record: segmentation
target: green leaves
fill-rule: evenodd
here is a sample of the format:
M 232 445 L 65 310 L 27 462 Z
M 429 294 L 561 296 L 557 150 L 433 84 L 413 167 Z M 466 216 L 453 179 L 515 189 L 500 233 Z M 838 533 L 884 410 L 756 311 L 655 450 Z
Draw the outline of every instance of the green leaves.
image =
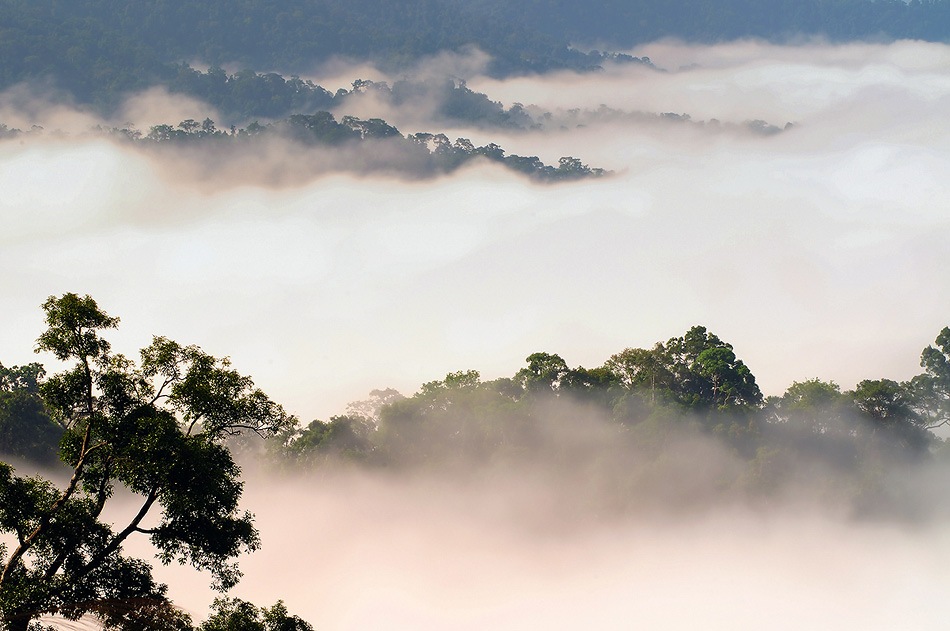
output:
M 195 346 L 182 346 L 163 337 L 155 337 L 152 344 L 141 351 L 143 377 L 160 380 L 154 394 L 156 401 L 162 400 L 179 414 L 188 433 L 202 432 L 216 440 L 246 431 L 253 432 L 263 436 L 273 434 L 293 423 L 293 418 L 259 389 L 255 388 L 252 380 L 232 369 L 228 358 L 216 359 Z
M 122 556 L 122 544 L 132 534 L 148 533 L 163 563 L 175 560 L 211 572 L 216 589 L 229 589 L 241 576 L 233 559 L 260 546 L 252 515 L 238 509 L 242 488 L 240 471 L 222 442 L 229 435 L 247 430 L 263 435 L 291 425 L 295 421 L 253 384 L 252 380 L 233 369 L 227 359 L 216 359 L 195 346 L 185 346 L 158 336 L 141 353 L 141 365 L 111 351 L 110 344 L 99 333 L 117 326 L 119 320 L 103 312 L 91 297 L 68 294 L 44 302 L 48 329 L 40 336 L 37 347 L 75 364 L 38 385 L 49 411 L 65 431 L 60 444 L 60 458 L 72 467 L 72 478 L 63 490 L 40 478 L 18 478 L 9 465 L 0 463 L 0 532 L 14 536 L 16 548 L 4 550 L 4 567 L 0 582 L 0 620 L 25 629 L 25 620 L 47 612 L 76 617 L 88 612 L 129 629 L 183 628 L 184 618 L 169 614 L 164 587 L 154 582 L 149 564 Z M 127 524 L 114 527 L 98 519 L 117 486 L 141 497 L 141 507 Z M 157 527 L 145 529 L 143 522 L 154 506 L 162 511 Z M 141 605 L 120 612 L 106 604 L 137 599 Z M 43 372 L 32 371 L 38 381 Z
M 762 396 L 749 369 L 742 361 L 737 359 L 730 345 L 724 345 L 704 350 L 696 357 L 695 364 L 698 373 L 710 381 L 712 389 L 712 402 L 720 409 L 758 405 L 762 400 Z
M 52 352 L 59 360 L 74 359 L 97 359 L 106 354 L 110 348 L 109 343 L 98 337 L 97 329 L 117 327 L 119 319 L 111 317 L 101 310 L 93 299 L 87 295 L 81 298 L 76 294 L 68 293 L 59 298 L 51 297 L 43 304 L 48 328 L 38 339 L 37 349 Z
M 672 338 L 665 343 L 658 343 L 651 349 L 627 349 L 612 356 L 604 366 L 615 374 L 620 383 L 632 390 L 648 393 L 651 404 L 668 400 L 690 410 L 701 411 L 708 410 L 735 411 L 756 409 L 762 402 L 762 395 L 749 368 L 736 356 L 732 346 L 700 326 L 693 326 L 683 337 Z
M 569 371 L 568 365 L 559 355 L 542 352 L 530 354 L 526 359 L 528 365 L 516 374 L 515 380 L 520 383 L 526 392 L 533 393 L 550 393 L 555 391 L 559 388 L 561 380 Z
M 48 416 L 39 397 L 24 390 L 13 392 L 0 392 L 0 453 L 43 462 L 55 462 L 57 447 L 62 431 Z
M 198 631 L 313 631 L 313 627 L 297 616 L 289 614 L 288 610 L 283 601 L 279 601 L 269 608 L 256 606 L 249 602 L 236 598 L 217 598 L 213 604 L 213 614 L 208 620 L 198 627 Z
M 6 463 L 0 462 L 0 531 L 15 534 L 17 541 L 22 541 L 39 523 L 42 517 L 55 501 L 56 493 L 55 487 L 49 482 L 40 478 L 23 478 L 13 475 L 14 468 Z
M 30 394 L 34 394 L 38 393 L 39 383 L 46 374 L 45 368 L 40 363 L 32 363 L 22 366 L 14 366 L 10 368 L 6 368 L 0 363 L 0 391 L 24 391 Z
M 923 401 L 922 410 L 926 415 L 929 425 L 933 427 L 950 423 L 950 327 L 944 327 L 935 340 L 937 347 L 929 346 L 923 350 L 921 357 L 921 366 L 926 370 L 925 374 L 914 378 L 911 386 L 916 392 L 918 401 Z

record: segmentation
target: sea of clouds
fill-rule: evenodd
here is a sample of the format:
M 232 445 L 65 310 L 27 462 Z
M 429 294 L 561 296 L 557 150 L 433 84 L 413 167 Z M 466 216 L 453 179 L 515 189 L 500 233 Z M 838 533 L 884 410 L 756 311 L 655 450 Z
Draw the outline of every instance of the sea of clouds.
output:
M 919 43 L 777 46 L 751 42 L 699 47 L 666 42 L 637 49 L 663 71 L 622 64 L 591 75 L 558 74 L 498 80 L 472 75 L 467 84 L 508 106 L 517 102 L 551 112 L 554 123 L 534 132 L 456 127 L 445 132 L 552 162 L 567 154 L 614 172 L 610 177 L 553 185 L 532 182 L 495 165 L 477 163 L 450 176 L 426 180 L 301 168 L 301 160 L 331 161 L 277 145 L 263 155 L 222 159 L 212 153 L 143 152 L 80 130 L 101 121 L 18 89 L 0 98 L 0 123 L 72 130 L 0 142 L 0 293 L 3 297 L 0 358 L 5 366 L 35 361 L 34 341 L 44 327 L 39 306 L 50 294 L 88 293 L 122 322 L 113 346 L 131 356 L 157 333 L 225 356 L 304 421 L 336 414 L 374 388 L 394 387 L 406 394 L 452 370 L 478 369 L 485 378 L 512 375 L 536 350 L 561 354 L 570 365 L 596 366 L 625 347 L 648 347 L 701 323 L 733 345 L 767 394 L 781 394 L 792 381 L 818 377 L 850 387 L 863 378 L 905 379 L 919 372 L 919 353 L 950 320 L 950 182 L 950 125 L 950 46 Z M 243 563 L 247 576 L 236 594 L 269 606 L 279 597 L 319 629 L 730 628 L 940 628 L 939 604 L 949 582 L 950 530 L 933 524 L 910 531 L 890 525 L 844 523 L 830 515 L 716 514 L 688 522 L 633 526 L 611 523 L 567 533 L 528 528 L 517 517 L 518 496 L 485 486 L 438 489 L 438 481 L 356 479 L 248 485 L 248 507 L 257 512 L 265 549 Z M 118 116 L 141 115 L 138 126 L 215 115 L 207 107 L 155 91 L 134 97 Z M 405 133 L 440 130 L 410 111 L 354 100 L 352 114 L 381 116 Z M 200 617 L 212 597 L 175 572 L 171 596 Z M 759 134 L 743 124 L 758 119 L 783 130 Z M 689 114 L 689 123 L 636 114 Z

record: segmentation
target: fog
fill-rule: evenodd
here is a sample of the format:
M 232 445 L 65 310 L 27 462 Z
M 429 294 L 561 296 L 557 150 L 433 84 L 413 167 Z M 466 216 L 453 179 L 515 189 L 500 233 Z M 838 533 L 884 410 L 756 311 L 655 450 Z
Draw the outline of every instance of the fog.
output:
M 938 604 L 950 577 L 945 560 L 950 547 L 945 508 L 946 468 L 909 469 L 903 495 L 934 509 L 927 518 L 910 518 L 899 511 L 876 518 L 855 518 L 841 495 L 825 503 L 801 478 L 782 480 L 769 496 L 757 498 L 721 489 L 723 481 L 740 473 L 745 464 L 714 439 L 683 430 L 664 436 L 666 447 L 659 455 L 641 441 L 618 440 L 608 423 L 577 410 L 545 420 L 536 449 L 515 459 L 493 458 L 458 469 L 448 463 L 401 471 L 364 471 L 353 466 L 321 469 L 308 475 L 279 476 L 248 467 L 246 505 L 256 512 L 264 549 L 241 562 L 247 576 L 232 594 L 260 604 L 285 603 L 320 629 L 548 629 L 659 627 L 670 629 L 801 628 L 938 629 L 945 623 Z M 175 600 L 200 618 L 208 596 L 197 575 L 180 568 L 165 569 L 159 575 L 169 578 Z M 818 484 L 840 483 L 829 470 Z
M 158 333 L 223 356 L 302 419 L 327 418 L 374 388 L 393 387 L 407 394 L 453 370 L 478 369 L 485 379 L 512 375 L 535 350 L 561 354 L 570 365 L 596 366 L 625 347 L 649 347 L 701 323 L 734 346 L 766 394 L 781 394 L 792 381 L 818 377 L 850 387 L 863 378 L 905 379 L 919 372 L 919 353 L 949 321 L 950 135 L 945 118 L 950 100 L 950 47 L 933 44 L 774 47 L 755 42 L 697 48 L 666 42 L 630 52 L 649 56 L 662 71 L 619 65 L 594 75 L 554 75 L 498 81 L 473 75 L 468 85 L 509 106 L 518 101 L 557 114 L 573 109 L 688 114 L 693 122 L 593 116 L 582 126 L 525 132 L 428 126 L 395 109 L 384 116 L 403 133 L 443 131 L 553 163 L 566 154 L 615 172 L 609 178 L 554 185 L 537 184 L 494 165 L 477 163 L 450 176 L 426 180 L 321 171 L 283 181 L 126 146 L 77 133 L 0 141 L 0 293 L 3 297 L 0 360 L 7 366 L 35 361 L 33 342 L 43 328 L 40 305 L 51 293 L 88 293 L 123 322 L 112 345 L 131 355 Z M 937 612 L 947 583 L 948 530 L 939 521 L 905 530 L 889 523 L 854 524 L 825 511 L 752 511 L 738 506 L 684 520 L 632 524 L 621 520 L 562 531 L 557 495 L 540 512 L 550 523 L 520 517 L 524 498 L 506 482 L 457 488 L 447 482 L 354 477 L 248 485 L 247 507 L 257 512 L 264 548 L 241 564 L 248 576 L 235 593 L 266 606 L 280 598 L 319 629 L 621 628 L 640 624 L 667 628 L 802 627 L 938 628 Z M 196 106 L 157 92 L 136 97 L 121 113 L 173 124 Z M 0 121 L 11 126 L 66 126 L 35 117 L 69 118 L 70 108 L 26 106 L 9 92 L 0 101 Z M 171 596 L 200 615 L 212 596 L 188 585 L 205 585 L 206 577 L 175 573 Z M 289 169 L 307 156 L 277 152 L 248 160 L 248 171 Z M 789 129 L 767 136 L 741 127 L 753 119 Z M 96 122 L 91 115 L 73 111 L 80 126 Z M 543 484 L 527 495 L 543 503 Z

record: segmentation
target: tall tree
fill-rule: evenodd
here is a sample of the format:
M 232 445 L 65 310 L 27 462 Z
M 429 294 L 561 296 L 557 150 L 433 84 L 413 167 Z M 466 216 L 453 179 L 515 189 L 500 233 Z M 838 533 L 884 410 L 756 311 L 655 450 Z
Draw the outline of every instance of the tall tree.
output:
M 569 369 L 565 361 L 559 355 L 542 352 L 536 352 L 526 358 L 527 366 L 518 371 L 515 377 L 515 381 L 521 384 L 525 392 L 547 394 L 557 391 L 561 384 L 561 380 L 568 374 Z
M 655 403 L 657 399 L 657 394 L 671 390 L 674 377 L 668 364 L 666 350 L 662 343 L 657 343 L 652 349 L 628 348 L 610 357 L 605 364 L 606 368 L 613 372 L 624 386 L 631 389 L 641 389 L 649 392 L 649 399 L 651 403 Z
M 165 586 L 154 582 L 149 563 L 124 556 L 122 546 L 131 535 L 148 535 L 162 563 L 177 561 L 211 573 L 215 589 L 228 589 L 240 579 L 235 557 L 260 545 L 251 515 L 238 509 L 242 488 L 239 469 L 222 442 L 230 435 L 246 431 L 267 435 L 294 421 L 250 380 L 231 368 L 227 359 L 216 359 L 195 346 L 184 346 L 160 336 L 142 350 L 139 364 L 113 351 L 100 332 L 117 327 L 119 319 L 106 314 L 91 297 L 72 294 L 49 298 L 43 306 L 48 328 L 38 339 L 37 350 L 48 351 L 71 366 L 38 386 L 53 419 L 64 430 L 60 456 L 73 472 L 62 489 L 46 479 L 18 477 L 11 466 L 0 462 L 0 531 L 13 541 L 8 548 L 0 546 L 0 619 L 9 631 L 25 631 L 33 618 L 53 612 L 73 619 L 90 612 L 118 628 L 131 628 L 135 613 L 111 614 L 104 602 L 142 603 L 137 613 L 168 611 Z M 139 497 L 140 506 L 128 523 L 113 525 L 102 520 L 103 510 L 118 488 Z
M 762 404 L 762 395 L 750 370 L 734 353 L 732 345 L 725 342 L 702 326 L 694 326 L 681 337 L 671 339 L 665 344 L 666 358 L 670 371 L 674 376 L 674 394 L 677 400 L 686 407 L 696 409 L 732 409 L 754 407 Z
M 950 424 L 950 327 L 944 327 L 935 340 L 936 347 L 931 345 L 923 350 L 921 356 L 921 366 L 925 369 L 925 373 L 916 377 L 910 382 L 909 387 L 914 394 L 915 405 L 919 414 L 930 430 L 940 426 Z

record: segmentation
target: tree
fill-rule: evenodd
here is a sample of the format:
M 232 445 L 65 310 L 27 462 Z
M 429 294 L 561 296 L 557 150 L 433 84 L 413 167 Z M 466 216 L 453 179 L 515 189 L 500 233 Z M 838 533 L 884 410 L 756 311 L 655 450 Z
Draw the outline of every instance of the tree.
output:
M 736 357 L 730 344 L 704 350 L 699 354 L 695 361 L 697 372 L 710 381 L 712 401 L 718 409 L 724 409 L 759 405 L 762 400 L 762 395 L 751 372 L 745 364 Z
M 833 381 L 826 382 L 818 379 L 812 379 L 801 382 L 793 382 L 781 398 L 770 397 L 768 410 L 772 417 L 773 422 L 785 423 L 813 434 L 839 433 L 845 431 L 847 413 L 852 410 L 852 399 L 841 392 L 840 387 Z
M 0 364 L 0 454 L 40 461 L 55 460 L 57 447 L 62 431 L 47 415 L 39 395 L 39 384 L 46 372 L 40 363 L 33 363 L 23 366 L 7 368 Z
M 214 613 L 203 623 L 198 627 L 198 631 L 313 631 L 312 625 L 295 615 L 290 615 L 283 602 L 279 601 L 270 608 L 264 607 L 260 608 L 249 602 L 240 599 L 217 598 L 213 604 Z
M 520 369 L 514 379 L 521 384 L 525 392 L 542 394 L 556 392 L 561 384 L 561 380 L 568 374 L 569 369 L 566 363 L 559 355 L 542 352 L 537 352 L 528 356 L 525 361 L 529 363 L 527 367 Z
M 39 384 L 46 373 L 44 367 L 38 363 L 31 363 L 24 366 L 14 366 L 10 368 L 6 368 L 0 363 L 0 391 L 24 391 L 30 394 L 37 394 L 39 390 Z
M 666 363 L 674 377 L 673 382 L 674 395 L 681 404 L 690 409 L 716 408 L 720 410 L 755 407 L 761 404 L 762 396 L 753 375 L 744 362 L 736 357 L 732 345 L 725 342 L 702 326 L 693 326 L 683 337 L 670 339 L 665 346 Z
M 10 391 L 0 390 L 0 454 L 23 458 L 36 461 L 55 461 L 59 442 L 62 432 L 61 428 L 49 418 L 38 395 L 21 389 Z
M 568 370 L 560 380 L 558 391 L 559 395 L 567 395 L 579 402 L 598 405 L 603 408 L 610 408 L 615 397 L 622 393 L 622 388 L 617 388 L 618 380 L 615 374 L 607 368 L 603 367 L 589 369 L 579 366 Z
M 650 402 L 655 404 L 657 391 L 663 392 L 672 389 L 673 375 L 668 365 L 666 350 L 662 343 L 657 343 L 653 349 L 628 348 L 610 357 L 604 366 L 615 374 L 618 380 L 626 387 L 630 389 L 648 389 L 650 393 Z
M 925 373 L 917 376 L 907 385 L 913 394 L 914 405 L 918 413 L 926 423 L 928 429 L 933 429 L 940 426 L 950 424 L 950 327 L 944 327 L 935 340 L 937 347 L 929 346 L 922 351 L 920 365 L 925 369 Z
M 211 573 L 215 589 L 227 590 L 240 579 L 234 558 L 260 546 L 252 515 L 238 509 L 242 488 L 238 468 L 222 441 L 245 430 L 266 436 L 295 421 L 224 359 L 216 359 L 195 346 L 184 346 L 160 336 L 142 350 L 140 364 L 114 352 L 99 332 L 117 327 L 119 320 L 102 311 L 92 298 L 69 293 L 43 303 L 48 329 L 38 338 L 37 351 L 48 351 L 71 366 L 38 385 L 51 416 L 64 432 L 59 456 L 72 470 L 64 489 L 45 479 L 18 477 L 9 464 L 0 463 L 0 531 L 13 541 L 8 548 L 0 547 L 0 619 L 8 631 L 25 631 L 35 617 L 53 612 L 73 619 L 90 612 L 117 629 L 146 628 L 129 622 L 153 612 L 168 611 L 165 586 L 154 582 L 149 563 L 123 556 L 122 545 L 132 535 L 148 535 L 162 563 L 177 561 Z M 105 506 L 119 488 L 139 498 L 140 506 L 128 523 L 114 526 L 101 520 Z M 117 617 L 102 608 L 109 602 L 142 603 Z
M 394 388 L 387 388 L 385 389 L 375 389 L 370 391 L 368 399 L 351 402 L 346 406 L 346 414 L 371 419 L 374 423 L 378 423 L 381 410 L 386 406 L 394 402 L 406 398 Z
M 930 445 L 933 436 L 915 407 L 916 399 L 911 383 L 899 383 L 889 379 L 863 380 L 849 393 L 852 397 L 855 405 L 864 415 L 872 436 L 880 431 L 887 437 L 892 446 L 899 447 L 911 454 L 925 452 Z
M 332 416 L 328 422 L 314 420 L 305 428 L 293 427 L 278 435 L 276 443 L 271 446 L 271 451 L 280 457 L 293 459 L 298 466 L 308 463 L 314 464 L 324 462 L 333 457 L 347 456 L 354 457 L 363 457 L 373 449 L 370 437 L 375 428 L 373 420 L 357 415 Z
M 859 410 L 879 424 L 885 426 L 897 426 L 907 423 L 919 425 L 919 419 L 912 406 L 912 400 L 911 393 L 905 385 L 889 379 L 863 380 L 856 385 L 855 390 L 851 392 L 855 404 Z

